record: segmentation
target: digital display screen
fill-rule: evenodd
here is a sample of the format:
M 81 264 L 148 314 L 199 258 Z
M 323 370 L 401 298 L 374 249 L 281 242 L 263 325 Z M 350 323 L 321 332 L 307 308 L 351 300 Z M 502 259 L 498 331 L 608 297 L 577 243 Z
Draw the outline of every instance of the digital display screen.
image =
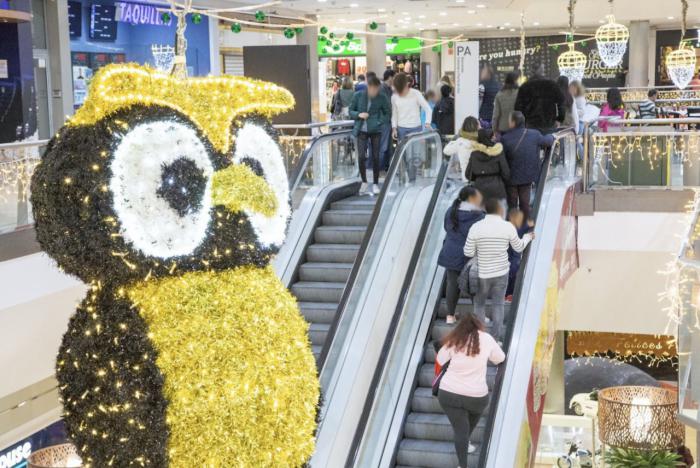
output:
M 97 41 L 115 41 L 117 36 L 116 6 L 112 5 L 93 4 L 91 10 L 90 33 L 90 38 Z
M 82 35 L 82 3 L 75 1 L 69 1 L 68 4 L 69 33 L 71 39 L 78 38 Z

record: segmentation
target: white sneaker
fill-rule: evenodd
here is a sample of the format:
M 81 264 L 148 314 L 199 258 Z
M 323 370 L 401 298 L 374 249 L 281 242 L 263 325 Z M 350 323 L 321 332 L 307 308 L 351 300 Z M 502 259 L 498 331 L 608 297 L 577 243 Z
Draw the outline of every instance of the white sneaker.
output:
M 368 184 L 363 182 L 359 190 L 359 195 L 362 195 L 368 193 Z
M 477 449 L 478 448 L 470 443 L 468 445 L 468 451 L 467 449 L 468 454 L 474 454 Z
M 380 192 L 380 190 L 377 184 L 373 184 L 372 187 L 372 191 L 374 195 L 378 195 Z

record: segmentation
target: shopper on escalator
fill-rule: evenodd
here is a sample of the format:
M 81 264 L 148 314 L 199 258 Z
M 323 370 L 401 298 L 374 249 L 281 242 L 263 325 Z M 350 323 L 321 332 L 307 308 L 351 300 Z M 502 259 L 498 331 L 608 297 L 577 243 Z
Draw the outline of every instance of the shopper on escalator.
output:
M 451 206 L 444 215 L 444 228 L 446 233 L 442 248 L 438 258 L 438 264 L 446 269 L 446 294 L 447 312 L 446 321 L 449 325 L 455 322 L 455 312 L 460 293 L 458 282 L 458 278 L 468 259 L 464 256 L 463 251 L 470 228 L 475 223 L 482 220 L 485 215 L 481 206 L 482 202 L 482 195 L 475 187 L 465 186 L 461 190 Z
M 360 192 L 374 195 L 379 193 L 380 157 L 380 143 L 382 131 L 385 125 L 388 125 L 391 113 L 389 101 L 384 94 L 380 93 L 381 84 L 377 76 L 371 76 L 368 82 L 367 90 L 355 93 L 349 110 L 350 118 L 355 121 L 353 133 L 358 139 L 359 168 L 362 181 Z M 367 186 L 366 162 L 368 146 L 370 147 L 373 176 L 373 185 Z
M 491 298 L 491 308 L 492 334 L 499 341 L 503 339 L 502 332 L 504 313 L 504 300 L 507 287 L 510 267 L 508 256 L 508 248 L 512 247 L 515 252 L 522 252 L 532 238 L 533 234 L 529 233 L 520 238 L 515 227 L 509 222 L 503 219 L 505 210 L 499 200 L 491 198 L 485 201 L 486 217 L 473 225 L 469 232 L 464 248 L 464 257 L 476 257 L 478 272 L 478 287 L 474 302 L 474 309 L 477 316 L 482 320 L 486 317 L 486 301 Z
M 486 379 L 488 363 L 498 364 L 504 361 L 505 354 L 494 338 L 484 331 L 484 323 L 471 312 L 459 321 L 457 325 L 444 339 L 436 358 L 437 364 L 442 367 L 448 366 L 439 383 L 438 399 L 453 428 L 455 436 L 454 441 L 460 468 L 468 468 L 468 455 L 477 449 L 468 442 L 471 435 L 489 402 L 488 384 Z

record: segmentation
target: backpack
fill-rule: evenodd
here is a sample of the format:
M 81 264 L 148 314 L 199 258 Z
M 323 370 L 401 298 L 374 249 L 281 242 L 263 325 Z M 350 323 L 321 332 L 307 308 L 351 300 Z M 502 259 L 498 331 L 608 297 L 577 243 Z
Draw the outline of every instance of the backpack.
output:
M 478 292 L 479 287 L 478 268 L 476 257 L 474 257 L 467 262 L 463 268 L 458 278 L 458 284 L 462 297 L 474 297 Z

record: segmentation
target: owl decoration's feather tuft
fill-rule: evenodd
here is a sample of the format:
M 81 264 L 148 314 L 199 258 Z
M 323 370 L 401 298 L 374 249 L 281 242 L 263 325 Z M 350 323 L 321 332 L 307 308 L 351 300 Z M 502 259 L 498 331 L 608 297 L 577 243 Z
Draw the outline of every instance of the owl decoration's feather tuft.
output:
M 85 104 L 49 144 L 45 156 L 33 175 L 31 193 L 38 242 L 63 270 L 84 280 L 91 287 L 69 324 L 58 354 L 56 368 L 67 428 L 87 467 L 302 466 L 313 452 L 319 390 L 314 359 L 307 336 L 307 326 L 291 297 L 268 264 L 283 242 L 290 213 L 288 182 L 276 135 L 267 118 L 294 106 L 291 93 L 275 85 L 244 78 L 214 77 L 180 80 L 139 65 L 104 66 L 93 78 Z

